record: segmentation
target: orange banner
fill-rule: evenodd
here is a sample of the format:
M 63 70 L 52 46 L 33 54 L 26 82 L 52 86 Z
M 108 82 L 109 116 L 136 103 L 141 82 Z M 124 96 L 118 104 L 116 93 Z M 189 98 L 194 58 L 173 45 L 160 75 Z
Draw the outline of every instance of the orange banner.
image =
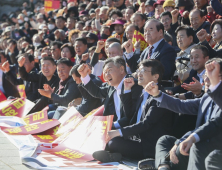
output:
M 143 51 L 148 45 L 149 44 L 145 41 L 144 36 L 143 34 L 136 30 L 135 29 L 132 41 L 133 45 L 134 44 L 138 41 L 140 41 L 140 51 Z
M 59 9 L 60 7 L 60 0 L 45 0 L 44 4 L 44 8 L 46 12 L 56 10 L 54 9 Z

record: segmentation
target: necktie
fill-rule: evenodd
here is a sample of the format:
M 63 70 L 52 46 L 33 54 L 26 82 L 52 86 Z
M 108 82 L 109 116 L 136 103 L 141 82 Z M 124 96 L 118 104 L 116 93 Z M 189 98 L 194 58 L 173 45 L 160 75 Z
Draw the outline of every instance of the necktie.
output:
M 152 49 L 155 47 L 151 46 L 149 49 L 149 51 L 147 59 L 150 59 L 152 53 Z

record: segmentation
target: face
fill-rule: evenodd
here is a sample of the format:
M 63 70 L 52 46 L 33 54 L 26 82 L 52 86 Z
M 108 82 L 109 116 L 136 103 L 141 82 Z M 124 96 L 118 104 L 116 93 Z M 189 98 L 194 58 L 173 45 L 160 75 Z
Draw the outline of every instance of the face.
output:
M 2 54 L 0 54 L 1 60 L 1 64 L 3 64 L 6 60 L 7 62 L 7 58 L 5 58 Z
M 75 43 L 75 39 L 78 38 L 78 34 L 73 34 L 71 38 L 71 43 L 74 44 Z
M 106 0 L 106 4 L 108 7 L 112 7 L 113 5 L 113 1 L 111 0 Z
M 69 72 L 71 68 L 71 67 L 68 66 L 64 64 L 59 64 L 57 67 L 58 77 L 59 75 L 60 80 L 64 81 L 65 80 L 69 77 Z
M 64 47 L 61 52 L 61 56 L 62 58 L 66 58 L 71 59 L 72 57 L 72 55 L 68 47 Z
M 145 23 L 145 20 L 141 20 L 143 19 L 138 15 L 136 15 L 133 19 L 133 23 L 134 25 L 139 27 L 140 30 L 144 25 Z
M 202 19 L 200 16 L 199 12 L 195 12 L 195 11 L 189 14 L 191 15 L 189 16 L 190 18 L 191 27 L 195 30 L 196 30 L 202 25 L 204 21 L 204 16 Z
M 169 6 L 165 6 L 167 7 L 164 7 L 164 11 L 169 11 L 170 13 L 173 9 L 174 11 L 174 8 Z
M 177 43 L 179 48 L 184 51 L 184 50 L 188 48 L 193 41 L 193 37 L 191 36 L 188 37 L 186 31 L 184 30 L 180 30 L 179 32 L 178 30 L 177 37 Z
M 68 18 L 67 21 L 67 28 L 71 30 L 71 29 L 75 28 L 75 20 Z
M 77 29 L 81 31 L 83 31 L 83 25 L 79 23 L 77 23 L 75 27 Z
M 202 52 L 200 49 L 193 49 L 192 51 L 191 49 L 190 63 L 191 61 L 192 68 L 198 72 L 199 71 L 200 73 L 203 69 L 204 71 L 206 61 L 210 58 L 209 57 L 205 57 L 205 59 Z
M 220 25 L 218 24 L 216 24 L 213 28 L 211 35 L 212 35 L 213 40 L 219 43 L 221 41 L 222 37 L 222 30 Z
M 107 10 L 105 9 L 101 11 L 99 15 L 101 20 L 104 21 L 106 21 L 108 19 Z
M 152 22 L 148 22 L 145 26 L 144 31 L 144 37 L 147 43 L 152 45 L 157 42 L 163 37 L 163 33 L 162 30 L 157 31 L 156 24 L 155 22 L 151 21 Z
M 59 59 L 61 55 L 61 50 L 56 46 L 58 45 L 55 45 L 51 47 L 51 51 L 52 57 L 53 58 L 56 60 L 58 60 Z
M 118 17 L 118 15 L 117 14 L 113 14 L 111 17 L 111 21 L 114 22 Z
M 164 26 L 164 28 L 167 32 L 171 27 L 170 24 L 172 23 L 172 19 L 168 16 L 170 15 L 166 15 L 161 17 L 161 22 Z
M 135 29 L 135 27 L 133 26 L 129 26 L 131 27 L 127 27 L 125 31 L 126 32 L 126 36 L 128 40 L 133 38 L 134 33 Z
M 157 5 L 155 9 L 156 13 L 159 15 L 163 12 L 164 12 L 164 10 L 162 6 L 163 5 Z
M 208 1 L 206 0 L 194 0 L 195 6 L 199 9 L 200 9 L 205 5 L 206 5 Z
M 108 57 L 110 58 L 111 57 L 122 56 L 122 52 L 118 49 L 114 47 L 110 48 L 109 46 L 108 51 Z
M 102 27 L 100 34 L 101 36 L 103 34 L 110 35 L 110 32 L 108 28 L 106 28 Z
M 114 27 L 115 32 L 120 35 L 121 34 L 125 31 L 124 30 L 123 25 L 116 24 Z
M 72 74 L 72 76 L 73 80 L 77 83 L 75 84 L 81 84 L 82 82 L 80 77 L 78 77 L 74 74 Z
M 153 81 L 157 83 L 159 75 L 157 74 L 152 75 L 151 72 L 151 67 L 145 67 L 141 65 L 137 71 L 138 80 L 138 84 L 141 86 L 145 87 L 149 82 Z
M 42 65 L 41 70 L 43 74 L 47 79 L 51 79 L 51 78 L 53 75 L 56 69 L 56 65 L 53 65 L 51 61 L 47 60 L 42 60 L 41 63 L 41 67 Z
M 145 8 L 146 13 L 150 14 L 149 13 L 153 11 L 154 11 L 154 7 L 150 5 L 146 5 Z
M 124 1 L 125 0 L 116 0 L 114 1 L 113 2 L 115 7 L 121 7 L 123 5 Z
M 63 29 L 65 25 L 65 21 L 63 19 L 59 18 L 57 18 L 56 21 L 56 25 L 58 29 Z
M 114 86 L 114 87 L 118 86 L 122 79 L 122 76 L 121 75 L 125 74 L 123 66 L 119 67 L 115 66 L 111 61 L 110 63 L 106 64 L 103 70 L 103 73 L 104 81 L 105 79 L 110 86 Z
M 82 41 L 76 41 L 74 47 L 75 45 L 75 51 L 78 55 L 82 55 L 86 50 L 87 49 L 87 45 L 83 44 Z
M 130 21 L 130 19 L 134 12 L 132 9 L 126 9 L 125 16 L 126 20 L 129 21 Z
M 27 56 L 25 59 L 25 61 L 24 66 L 26 70 L 27 73 L 28 71 L 28 73 L 33 69 L 34 65 L 34 61 L 30 62 Z

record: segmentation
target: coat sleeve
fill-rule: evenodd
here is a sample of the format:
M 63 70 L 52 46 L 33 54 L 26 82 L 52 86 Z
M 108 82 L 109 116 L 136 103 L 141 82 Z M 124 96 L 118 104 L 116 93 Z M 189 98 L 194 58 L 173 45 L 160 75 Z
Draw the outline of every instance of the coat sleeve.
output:
M 27 73 L 24 66 L 23 67 L 19 67 L 19 73 L 22 79 L 26 81 L 38 82 L 40 77 L 39 78 L 40 75 L 39 74 L 35 72 Z

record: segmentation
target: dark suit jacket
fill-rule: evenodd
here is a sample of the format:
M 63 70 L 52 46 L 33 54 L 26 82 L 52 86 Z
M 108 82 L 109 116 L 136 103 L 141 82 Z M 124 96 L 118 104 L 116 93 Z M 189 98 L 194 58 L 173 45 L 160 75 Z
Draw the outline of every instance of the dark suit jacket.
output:
M 7 79 L 6 80 L 6 75 L 7 74 L 3 73 L 2 78 L 2 85 L 5 92 L 5 96 L 7 97 L 11 96 L 16 97 L 20 97 L 19 93 L 16 86 Z M 15 72 L 16 68 L 14 67 L 12 67 L 10 68 L 13 75 L 14 76 L 16 76 L 16 70 Z
M 143 94 L 139 99 L 136 104 L 136 110 L 131 120 L 130 121 L 130 126 L 128 126 L 121 128 L 121 132 L 122 132 L 124 138 L 135 135 L 139 135 L 140 138 L 142 143 L 144 157 L 155 157 L 155 149 L 156 143 L 159 138 L 164 135 L 170 135 L 171 133 L 172 128 L 173 124 L 173 113 L 170 111 L 166 109 L 161 108 L 157 106 L 157 101 L 152 98 L 154 97 L 150 96 L 149 96 L 145 104 L 145 109 L 142 113 L 141 118 L 139 123 L 135 123 L 137 122 L 137 117 L 139 109 L 143 100 Z M 131 93 L 121 94 L 121 99 L 124 106 L 127 110 L 129 112 L 132 110 L 131 107 L 132 106 Z
M 91 79 L 85 86 L 83 86 L 93 97 L 97 98 L 104 99 L 104 110 L 103 115 L 105 116 L 110 115 L 114 115 L 114 117 L 113 121 L 116 121 L 117 119 L 115 108 L 113 95 L 116 90 L 115 89 L 113 86 L 109 86 L 109 85 L 105 83 L 102 87 L 98 87 Z M 142 91 L 142 87 L 138 85 L 137 80 L 135 80 L 135 83 L 131 90 L 132 94 L 133 106 L 132 105 L 133 114 L 135 111 L 135 105 Z M 120 113 L 121 119 L 117 121 L 122 127 L 128 125 L 127 123 L 126 125 L 126 117 L 129 121 L 131 119 L 133 115 L 130 113 L 125 112 L 123 107 L 121 102 L 120 105 Z M 121 95 L 123 92 L 124 94 L 124 85 L 123 83 Z M 126 77 L 129 77 L 131 75 L 126 75 Z
M 163 65 L 164 67 L 164 71 L 163 80 L 171 80 L 176 68 L 175 65 L 175 60 L 177 55 L 173 47 L 171 46 L 163 39 L 152 54 L 151 57 L 151 59 L 155 59 L 160 61 Z M 142 52 L 141 56 L 140 54 L 133 53 L 135 54 L 128 60 L 127 59 L 127 64 L 128 64 L 132 72 L 135 72 L 140 61 L 147 59 L 149 51 L 149 47 L 148 47 Z
M 193 81 L 192 77 L 195 77 L 199 82 L 199 77 L 197 75 L 197 71 L 196 71 L 192 69 L 190 72 L 189 76 L 184 82 L 184 83 L 189 84 L 190 82 L 194 82 Z M 184 93 L 188 91 L 186 90 L 185 89 L 180 86 L 182 85 L 177 85 L 179 86 L 174 87 L 171 89 L 173 92 L 173 94 L 180 93 Z M 192 98 L 192 94 L 190 93 L 188 93 L 185 95 L 186 99 L 190 99 Z
M 11 69 L 10 71 L 6 73 L 6 79 L 11 82 L 11 83 L 15 85 L 19 85 L 24 84 L 25 86 L 25 91 L 27 99 L 29 99 L 31 101 L 36 101 L 34 100 L 38 99 L 38 82 L 34 82 L 24 81 L 20 78 L 17 78 L 17 77 L 13 72 Z M 30 71 L 33 72 L 37 73 L 37 69 L 35 68 L 34 68 Z
M 202 98 L 187 100 L 181 100 L 168 96 L 170 95 L 163 94 L 162 102 L 160 103 L 160 107 L 168 109 L 173 111 L 177 113 L 187 114 L 192 115 L 197 115 L 197 120 L 195 130 L 188 132 L 180 139 L 181 141 L 185 140 L 188 136 L 194 132 L 194 133 L 203 125 L 208 124 L 206 123 L 208 122 L 204 123 L 205 115 L 207 112 L 207 110 L 210 105 L 212 101 L 211 97 L 207 94 L 204 94 Z M 215 107 L 212 113 L 211 114 L 211 119 L 213 119 L 221 115 L 221 110 L 218 105 L 215 105 Z M 220 139 L 222 139 L 222 135 L 221 134 Z M 216 138 L 218 138 L 217 135 Z
M 60 93 L 61 94 L 58 94 L 59 90 L 56 91 L 56 93 L 52 93 L 51 98 L 54 104 L 57 104 L 59 106 L 63 106 L 67 107 L 70 102 L 74 99 L 82 97 L 81 96 L 81 95 L 76 83 L 73 79 L 74 78 L 70 78 L 67 82 L 64 87 Z
M 221 44 L 218 49 L 213 49 L 209 44 L 207 41 L 205 41 L 199 44 L 206 46 L 208 48 L 209 52 L 209 58 L 219 57 L 222 58 L 222 51 Z
M 84 116 L 94 109 L 95 109 L 102 105 L 102 100 L 98 98 L 96 98 L 89 94 L 87 90 L 81 85 L 78 85 L 78 88 L 81 94 L 82 98 L 81 104 L 76 107 L 76 108 L 79 112 L 81 114 Z M 96 76 L 92 74 L 91 73 L 90 77 L 94 84 L 98 86 L 98 87 L 102 87 L 101 86 L 103 82 Z

